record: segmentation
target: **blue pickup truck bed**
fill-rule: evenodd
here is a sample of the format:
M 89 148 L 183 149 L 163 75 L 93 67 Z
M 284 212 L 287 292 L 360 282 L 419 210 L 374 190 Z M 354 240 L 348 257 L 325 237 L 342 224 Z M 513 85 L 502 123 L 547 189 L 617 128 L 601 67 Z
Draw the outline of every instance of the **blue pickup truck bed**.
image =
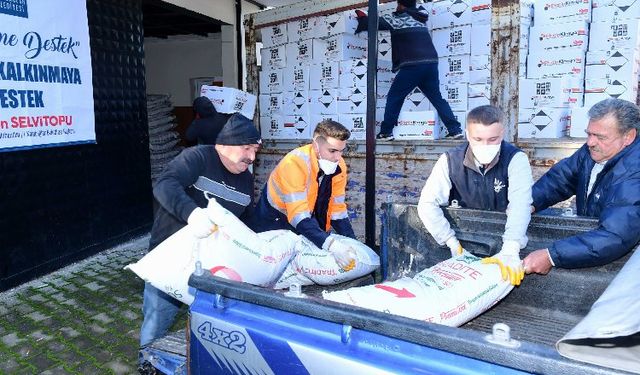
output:
M 490 310 L 460 328 L 447 327 L 324 300 L 320 297 L 320 290 L 373 282 L 373 278 L 364 278 L 345 285 L 304 288 L 305 298 L 288 297 L 281 292 L 220 279 L 207 274 L 191 277 L 190 284 L 199 290 L 190 311 L 186 347 L 190 374 L 378 374 L 425 374 L 518 373 L 605 374 L 618 373 L 613 370 L 567 359 L 557 353 L 554 344 L 584 316 L 624 263 L 624 258 L 604 267 L 576 270 L 555 269 L 547 276 L 527 275 L 522 285 Z M 376 278 L 388 280 L 411 275 L 444 259 L 449 252 L 437 245 L 425 231 L 413 205 L 388 204 L 383 219 L 381 253 L 383 268 Z M 490 255 L 498 249 L 505 219 L 504 214 L 460 209 L 448 209 L 446 214 L 466 249 L 480 255 Z M 530 243 L 524 253 L 547 246 L 552 240 L 591 229 L 597 223 L 592 219 L 540 216 L 534 216 L 529 231 Z M 501 344 L 489 341 L 494 323 L 506 323 L 511 329 L 512 341 Z

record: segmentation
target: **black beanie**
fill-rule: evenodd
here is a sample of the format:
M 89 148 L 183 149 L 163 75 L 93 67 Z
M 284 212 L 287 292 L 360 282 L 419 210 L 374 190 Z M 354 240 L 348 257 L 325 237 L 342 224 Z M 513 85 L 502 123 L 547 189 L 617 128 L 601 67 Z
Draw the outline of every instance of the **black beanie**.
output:
M 408 8 L 415 8 L 416 6 L 416 0 L 398 0 L 397 2 L 402 5 Z
M 225 145 L 244 145 L 261 144 L 260 134 L 251 120 L 235 112 L 228 120 L 218 135 L 216 140 L 216 144 Z
M 216 110 L 213 104 L 209 98 L 202 96 L 195 99 L 193 103 L 193 108 L 196 113 L 201 117 L 199 118 L 205 118 L 210 117 L 216 114 Z

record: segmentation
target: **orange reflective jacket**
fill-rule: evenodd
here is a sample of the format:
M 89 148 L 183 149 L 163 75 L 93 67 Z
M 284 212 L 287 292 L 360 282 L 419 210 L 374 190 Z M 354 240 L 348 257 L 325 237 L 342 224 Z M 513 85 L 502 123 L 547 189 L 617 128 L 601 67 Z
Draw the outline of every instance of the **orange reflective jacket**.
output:
M 276 167 L 269 177 L 267 184 L 267 195 L 269 203 L 272 207 L 286 216 L 289 223 L 295 228 L 299 222 L 306 218 L 310 218 L 315 206 L 318 195 L 318 181 L 319 163 L 311 144 L 295 149 L 287 154 Z M 332 177 L 332 190 L 327 209 L 326 226 L 325 230 L 329 231 L 331 227 L 331 220 L 343 219 L 348 217 L 345 199 L 345 191 L 347 179 L 347 167 L 342 157 L 339 162 L 340 172 Z

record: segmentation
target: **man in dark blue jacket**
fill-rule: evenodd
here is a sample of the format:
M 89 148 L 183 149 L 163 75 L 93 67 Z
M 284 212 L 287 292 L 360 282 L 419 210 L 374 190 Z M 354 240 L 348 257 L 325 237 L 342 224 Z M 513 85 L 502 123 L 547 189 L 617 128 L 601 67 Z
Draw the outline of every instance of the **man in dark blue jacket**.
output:
M 589 123 L 587 129 L 587 142 L 571 156 L 556 164 L 533 185 L 533 210 L 539 211 L 575 195 L 578 215 L 599 218 L 599 227 L 591 231 L 556 241 L 547 249 L 535 250 L 523 260 L 526 273 L 547 274 L 553 266 L 568 268 L 590 267 L 604 265 L 628 253 L 640 240 L 640 141 L 637 135 L 640 124 L 640 109 L 632 103 L 618 99 L 608 99 L 595 104 L 589 111 Z
M 398 0 L 397 10 L 391 15 L 386 15 L 379 18 L 378 29 L 390 31 L 392 51 L 392 70 L 397 73 L 388 93 L 384 117 L 380 132 L 376 138 L 380 140 L 393 140 L 392 130 L 396 125 L 405 97 L 417 86 L 429 100 L 442 120 L 448 131 L 447 139 L 463 139 L 461 125 L 455 117 L 447 101 L 442 98 L 439 81 L 438 66 L 438 57 L 426 24 L 428 14 L 417 9 L 415 0 Z M 357 11 L 358 19 L 358 26 L 356 33 L 366 31 L 368 26 L 368 20 L 365 12 Z

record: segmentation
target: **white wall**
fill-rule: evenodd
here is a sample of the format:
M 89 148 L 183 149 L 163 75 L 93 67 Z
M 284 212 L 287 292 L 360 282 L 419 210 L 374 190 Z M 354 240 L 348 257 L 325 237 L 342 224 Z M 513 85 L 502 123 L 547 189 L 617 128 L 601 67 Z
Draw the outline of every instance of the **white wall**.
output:
M 230 24 L 235 24 L 235 0 L 164 0 L 164 1 L 178 6 L 207 16 L 224 22 Z
M 190 84 L 190 78 L 223 76 L 222 59 L 222 46 L 220 34 L 211 34 L 209 38 L 199 37 L 171 37 L 167 39 L 145 38 L 144 48 L 145 50 L 146 82 L 148 94 L 171 94 L 173 106 L 192 106 L 192 96 Z

